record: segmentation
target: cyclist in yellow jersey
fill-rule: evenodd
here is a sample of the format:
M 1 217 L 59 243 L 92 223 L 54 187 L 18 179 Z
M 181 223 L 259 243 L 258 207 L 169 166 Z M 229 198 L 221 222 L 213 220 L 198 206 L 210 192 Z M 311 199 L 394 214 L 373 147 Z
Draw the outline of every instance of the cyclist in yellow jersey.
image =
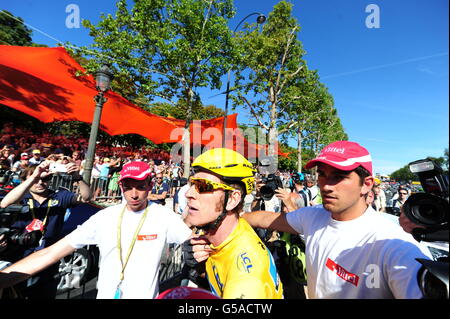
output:
M 252 191 L 254 186 L 254 170 L 252 164 L 240 154 L 229 149 L 218 148 L 209 150 L 196 158 L 192 165 L 195 172 L 194 176 L 190 178 L 190 187 L 186 195 L 188 202 L 188 212 L 185 222 L 203 232 L 203 236 L 209 243 L 210 255 L 206 262 L 206 274 L 212 292 L 222 298 L 232 299 L 236 298 L 257 299 L 283 299 L 283 289 L 272 255 L 251 227 L 240 215 L 243 209 L 244 197 Z

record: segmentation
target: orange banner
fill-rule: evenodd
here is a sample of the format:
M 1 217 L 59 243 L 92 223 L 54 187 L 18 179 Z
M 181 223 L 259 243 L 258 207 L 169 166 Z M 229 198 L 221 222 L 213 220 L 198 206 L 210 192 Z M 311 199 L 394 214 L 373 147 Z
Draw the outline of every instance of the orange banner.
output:
M 95 80 L 92 75 L 82 76 L 75 76 L 78 72 L 86 72 L 67 52 L 63 47 L 47 48 L 0 45 L 0 107 L 9 107 L 25 113 L 46 123 L 57 121 L 80 121 L 91 124 L 93 118 L 95 102 L 94 97 L 97 93 L 95 86 Z M 162 117 L 148 112 L 135 105 L 115 92 L 109 91 L 105 95 L 107 101 L 103 107 L 100 125 L 100 129 L 111 135 L 126 134 L 134 133 L 145 137 L 157 144 L 182 141 L 185 121 L 167 117 Z M 211 119 L 200 121 L 194 121 L 191 126 L 191 143 L 221 147 L 224 117 Z M 227 139 L 227 146 L 247 155 L 257 153 L 261 150 L 266 150 L 265 146 L 249 143 L 237 128 L 237 113 L 227 116 L 227 128 L 231 132 L 231 137 Z M 283 156 L 287 154 L 278 153 Z

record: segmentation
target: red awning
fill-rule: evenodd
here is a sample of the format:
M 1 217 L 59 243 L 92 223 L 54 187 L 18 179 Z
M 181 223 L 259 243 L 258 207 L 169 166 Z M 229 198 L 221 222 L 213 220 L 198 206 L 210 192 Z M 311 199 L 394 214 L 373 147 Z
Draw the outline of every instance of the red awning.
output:
M 49 48 L 0 45 L 0 107 L 9 107 L 25 113 L 46 123 L 57 121 L 80 121 L 91 124 L 95 107 L 94 97 L 97 93 L 94 76 L 76 76 L 77 72 L 86 72 L 62 47 Z M 134 133 L 145 137 L 157 144 L 168 142 L 182 142 L 182 129 L 185 125 L 185 121 L 156 115 L 143 110 L 115 92 L 109 91 L 104 95 L 108 99 L 103 108 L 100 125 L 101 129 L 111 135 Z M 191 143 L 219 147 L 221 144 L 223 128 L 223 117 L 195 122 L 191 126 Z M 245 152 L 253 154 L 255 150 L 265 150 L 264 146 L 249 143 L 245 138 L 240 142 L 232 142 L 227 145 L 239 151 L 240 145 L 244 145 Z M 237 113 L 227 117 L 227 128 L 234 131 L 237 127 Z M 235 140 L 240 141 L 239 131 L 235 131 Z

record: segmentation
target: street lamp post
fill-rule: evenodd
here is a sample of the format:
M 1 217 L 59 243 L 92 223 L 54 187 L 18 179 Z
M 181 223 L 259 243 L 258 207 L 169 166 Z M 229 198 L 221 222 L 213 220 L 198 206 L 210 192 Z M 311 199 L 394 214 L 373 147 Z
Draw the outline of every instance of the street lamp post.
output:
M 103 105 L 108 99 L 103 96 L 110 88 L 110 84 L 113 76 L 108 65 L 103 64 L 99 70 L 95 73 L 96 81 L 96 87 L 98 94 L 94 98 L 96 105 L 90 133 L 88 148 L 87 153 L 85 159 L 85 166 L 83 174 L 83 179 L 89 186 L 90 184 L 91 176 L 93 165 L 98 132 L 101 116 Z
M 225 147 L 226 141 L 226 128 L 227 124 L 228 106 L 230 86 L 231 72 L 231 67 L 228 71 L 227 78 L 226 93 L 225 110 L 225 114 L 224 118 L 222 142 L 222 147 Z M 241 24 L 249 17 L 253 15 L 258 15 L 256 21 L 258 24 L 262 24 L 266 21 L 266 17 L 264 14 L 257 12 L 253 12 L 255 13 L 251 13 L 242 19 L 235 28 L 233 32 L 234 33 L 235 33 Z

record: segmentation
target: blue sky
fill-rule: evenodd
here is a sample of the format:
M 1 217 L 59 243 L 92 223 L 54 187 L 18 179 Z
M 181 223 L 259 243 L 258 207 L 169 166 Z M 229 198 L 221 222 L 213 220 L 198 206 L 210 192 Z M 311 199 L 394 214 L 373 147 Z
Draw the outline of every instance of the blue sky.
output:
M 290 0 L 294 5 L 293 13 L 301 27 L 299 38 L 307 53 L 305 57 L 310 69 L 317 69 L 322 81 L 333 95 L 336 108 L 350 140 L 355 141 L 366 147 L 373 156 L 374 173 L 388 174 L 412 161 L 430 156 L 441 157 L 449 144 L 448 43 L 448 0 Z M 2 0 L 0 9 L 5 9 L 22 18 L 28 24 L 34 28 L 33 37 L 34 42 L 55 46 L 57 41 L 68 41 L 77 45 L 86 45 L 92 42 L 85 28 L 66 28 L 66 6 L 76 4 L 80 10 L 80 18 L 97 22 L 101 12 L 111 13 L 115 12 L 114 0 L 89 1 L 85 0 L 39 0 L 6 1 Z M 241 19 L 253 12 L 269 13 L 278 0 L 235 0 L 237 14 L 229 23 L 233 29 Z M 203 103 L 224 107 L 225 99 L 223 95 L 212 97 L 219 92 L 201 92 Z M 379 28 L 367 28 L 366 20 L 374 11 L 366 12 L 366 6 L 375 4 L 379 10 Z M 242 110 L 238 118 L 238 122 L 250 122 L 248 112 Z M 246 21 L 252 22 L 252 17 Z

